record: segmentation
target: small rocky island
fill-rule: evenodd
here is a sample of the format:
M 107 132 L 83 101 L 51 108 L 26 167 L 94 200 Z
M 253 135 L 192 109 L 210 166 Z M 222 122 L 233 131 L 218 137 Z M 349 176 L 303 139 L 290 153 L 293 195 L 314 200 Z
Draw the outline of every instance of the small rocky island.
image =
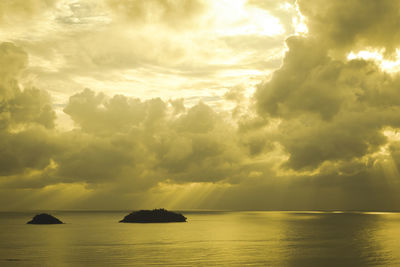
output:
M 142 210 L 130 213 L 121 220 L 120 223 L 157 223 L 178 222 L 186 222 L 186 217 L 181 214 L 165 210 L 166 209 L 156 209 L 152 210 Z
M 58 219 L 50 214 L 42 213 L 42 214 L 35 215 L 31 221 L 27 222 L 27 224 L 63 224 L 63 222 Z

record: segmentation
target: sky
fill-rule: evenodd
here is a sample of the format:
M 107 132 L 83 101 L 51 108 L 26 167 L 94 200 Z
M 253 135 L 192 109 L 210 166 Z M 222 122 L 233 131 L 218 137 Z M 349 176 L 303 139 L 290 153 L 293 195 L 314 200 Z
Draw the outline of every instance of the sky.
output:
M 400 74 L 400 11 L 400 2 L 389 0 L 358 0 L 336 1 L 300 0 L 2 0 L 0 8 L 0 210 L 57 210 L 70 209 L 111 210 L 152 208 L 222 210 L 400 210 Z

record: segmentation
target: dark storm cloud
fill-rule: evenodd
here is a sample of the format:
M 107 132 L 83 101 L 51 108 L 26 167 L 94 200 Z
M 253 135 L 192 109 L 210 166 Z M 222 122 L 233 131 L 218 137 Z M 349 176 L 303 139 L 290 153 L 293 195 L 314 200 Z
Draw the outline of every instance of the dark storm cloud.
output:
M 310 35 L 316 37 L 324 45 L 338 49 L 345 49 L 349 50 L 367 46 L 385 49 L 387 55 L 394 53 L 400 42 L 400 35 L 398 31 L 400 24 L 400 4 L 398 1 L 384 0 L 360 0 L 338 1 L 300 0 L 298 3 L 301 12 L 306 18 L 307 25 L 310 31 Z
M 40 127 L 32 127 L 28 129 L 17 133 L 0 132 L 0 176 L 5 175 L 21 174 L 28 169 L 43 169 L 50 164 L 50 160 L 58 150 L 57 148 L 56 141 L 47 131 Z
M 360 157 L 378 151 L 387 141 L 382 131 L 386 127 L 398 127 L 400 121 L 396 113 L 400 111 L 400 98 L 398 92 L 400 77 L 396 75 L 390 75 L 384 72 L 372 61 L 358 60 L 353 60 L 345 62 L 334 60 L 328 56 L 327 50 L 312 38 L 292 37 L 287 40 L 289 50 L 285 57 L 283 66 L 275 72 L 270 81 L 260 86 L 257 91 L 255 96 L 258 112 L 263 116 L 269 116 L 282 119 L 279 129 L 279 135 L 276 140 L 284 146 L 290 157 L 288 165 L 294 169 L 315 168 L 325 161 L 349 160 L 355 157 Z
M 20 48 L 11 43 L 2 43 L 0 46 L 0 64 L 2 67 L 0 73 L 0 141 L 0 175 L 20 174 L 27 169 L 40 169 L 46 167 L 49 163 L 51 157 L 56 150 L 53 143 L 52 137 L 47 130 L 54 127 L 55 114 L 51 107 L 49 95 L 45 92 L 35 88 L 27 88 L 22 91 L 18 83 L 18 78 L 21 72 L 27 65 L 28 57 L 26 53 Z
M 0 64 L 3 66 L 0 71 L 0 126 L 3 128 L 12 127 L 18 124 L 36 123 L 44 126 L 48 128 L 54 127 L 55 114 L 50 105 L 50 97 L 48 93 L 35 88 L 26 88 L 22 91 L 18 84 L 18 77 L 25 68 L 28 61 L 28 55 L 20 48 L 11 43 L 2 43 L 0 46 Z

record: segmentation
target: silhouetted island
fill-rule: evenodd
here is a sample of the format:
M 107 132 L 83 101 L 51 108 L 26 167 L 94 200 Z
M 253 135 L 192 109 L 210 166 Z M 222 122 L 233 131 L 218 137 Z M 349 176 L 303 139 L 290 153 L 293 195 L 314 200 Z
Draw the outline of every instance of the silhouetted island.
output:
M 34 216 L 33 219 L 30 221 L 26 223 L 28 224 L 63 224 L 63 222 L 51 215 L 44 213 Z
M 123 220 L 119 221 L 121 223 L 156 223 L 179 222 L 186 222 L 186 217 L 181 214 L 165 210 L 166 209 L 156 209 L 152 210 L 142 210 L 134 212 L 131 213 L 126 216 L 125 216 Z

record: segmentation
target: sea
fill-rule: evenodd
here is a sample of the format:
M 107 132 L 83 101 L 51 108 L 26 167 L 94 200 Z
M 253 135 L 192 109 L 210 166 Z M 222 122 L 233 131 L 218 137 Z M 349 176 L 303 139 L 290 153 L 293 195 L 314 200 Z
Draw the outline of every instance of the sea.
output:
M 146 224 L 128 223 L 118 223 L 129 211 L 52 211 L 50 213 L 66 223 L 61 225 L 31 225 L 25 224 L 37 213 L 33 212 L 0 212 L 0 266 L 400 266 L 400 213 L 388 212 L 364 212 L 250 211 L 180 211 L 189 220 L 185 223 L 150 223 Z

